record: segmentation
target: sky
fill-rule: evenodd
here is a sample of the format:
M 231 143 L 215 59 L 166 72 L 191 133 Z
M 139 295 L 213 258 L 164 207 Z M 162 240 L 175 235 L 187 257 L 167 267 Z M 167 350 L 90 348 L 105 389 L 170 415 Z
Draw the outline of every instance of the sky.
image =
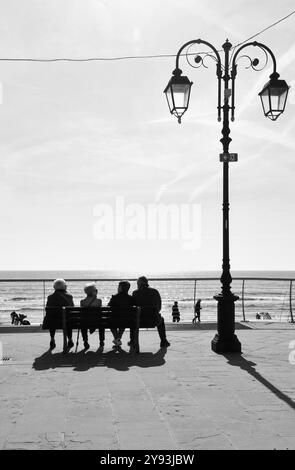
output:
M 76 269 L 157 271 L 220 270 L 222 261 L 222 165 L 219 161 L 221 125 L 217 120 L 217 84 L 215 63 L 207 59 L 207 68 L 192 68 L 182 57 L 180 67 L 193 83 L 189 108 L 180 125 L 169 112 L 163 91 L 175 67 L 175 58 L 162 58 L 80 62 L 26 62 L 0 61 L 0 77 L 2 96 L 0 108 L 0 270 L 72 270 Z M 291 12 L 294 6 L 293 1 L 254 0 L 102 0 L 0 0 L 0 58 L 77 58 L 175 54 L 186 41 L 200 38 L 210 42 L 219 50 L 227 38 L 235 46 Z M 232 270 L 294 270 L 295 248 L 295 188 L 294 181 L 295 159 L 294 115 L 295 105 L 295 66 L 294 15 L 255 38 L 269 47 L 275 54 L 280 75 L 291 87 L 285 112 L 275 123 L 264 117 L 258 94 L 272 72 L 271 61 L 261 72 L 252 71 L 246 58 L 239 59 L 236 85 L 236 119 L 231 125 L 231 152 L 238 152 L 238 162 L 230 163 L 230 254 Z M 249 47 L 244 53 L 263 59 L 257 48 Z

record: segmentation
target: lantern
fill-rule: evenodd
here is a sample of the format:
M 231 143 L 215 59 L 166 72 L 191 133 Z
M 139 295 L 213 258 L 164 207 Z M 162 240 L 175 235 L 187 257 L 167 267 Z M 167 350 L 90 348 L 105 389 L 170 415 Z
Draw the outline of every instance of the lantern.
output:
M 262 104 L 263 109 L 265 116 L 269 118 L 274 121 L 283 113 L 285 108 L 289 87 L 285 81 L 278 79 L 279 75 L 280 74 L 274 73 L 270 76 L 270 81 L 265 85 L 263 89 L 259 94 Z
M 167 100 L 169 108 L 171 114 L 174 114 L 177 118 L 179 123 L 181 123 L 181 118 L 182 116 L 188 108 L 190 95 L 190 91 L 192 83 L 186 76 L 181 76 L 182 72 L 180 69 L 176 69 L 173 73 L 173 75 L 170 80 L 164 91 L 166 95 Z

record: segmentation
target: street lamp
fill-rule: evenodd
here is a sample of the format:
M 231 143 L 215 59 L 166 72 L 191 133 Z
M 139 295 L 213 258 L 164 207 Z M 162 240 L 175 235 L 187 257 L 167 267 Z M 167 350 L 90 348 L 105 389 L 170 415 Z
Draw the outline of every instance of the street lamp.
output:
M 235 333 L 235 302 L 239 297 L 230 292 L 232 279 L 230 272 L 229 245 L 229 161 L 237 161 L 237 154 L 229 153 L 230 137 L 229 114 L 234 122 L 235 100 L 235 81 L 237 73 L 237 60 L 241 51 L 247 47 L 252 46 L 259 47 L 264 53 L 267 60 L 263 68 L 257 68 L 260 62 L 258 58 L 252 59 L 246 55 L 241 56 L 250 60 L 250 67 L 254 70 L 263 70 L 270 56 L 273 64 L 273 72 L 270 76 L 270 80 L 259 94 L 265 116 L 274 121 L 282 114 L 285 108 L 289 88 L 285 80 L 279 80 L 279 75 L 276 70 L 276 59 L 271 50 L 263 44 L 255 41 L 244 44 L 236 50 L 230 60 L 229 54 L 233 46 L 227 39 L 222 47 L 224 54 L 224 62 L 223 64 L 218 50 L 210 43 L 201 39 L 186 42 L 178 52 L 176 58 L 176 66 L 173 75 L 164 91 L 166 95 L 170 112 L 175 115 L 180 123 L 182 116 L 188 108 L 192 82 L 186 77 L 182 77 L 182 72 L 179 67 L 179 60 L 183 51 L 187 49 L 186 56 L 188 63 L 194 67 L 205 66 L 204 59 L 209 57 L 216 61 L 216 72 L 218 83 L 218 121 L 222 121 L 222 137 L 220 141 L 223 147 L 223 152 L 220 156 L 220 160 L 223 164 L 223 250 L 222 273 L 220 280 L 222 286 L 219 294 L 213 297 L 217 300 L 217 333 L 211 342 L 212 350 L 218 353 L 229 352 L 241 353 L 241 344 Z M 197 44 L 202 44 L 208 47 L 213 52 L 207 53 L 189 54 L 189 48 Z M 190 61 L 190 55 L 194 55 L 194 65 Z M 222 82 L 223 84 L 223 105 L 222 102 Z

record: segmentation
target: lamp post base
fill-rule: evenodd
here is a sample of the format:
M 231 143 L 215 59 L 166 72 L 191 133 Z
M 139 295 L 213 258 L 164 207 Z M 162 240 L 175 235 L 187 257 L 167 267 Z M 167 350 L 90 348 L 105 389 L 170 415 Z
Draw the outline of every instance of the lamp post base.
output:
M 211 348 L 214 352 L 219 353 L 224 353 L 228 352 L 235 353 L 241 353 L 241 344 L 236 335 L 235 334 L 230 337 L 221 337 L 220 335 L 216 334 L 211 343 Z
M 214 352 L 219 353 L 224 353 L 228 352 L 237 353 L 241 353 L 241 344 L 236 335 L 235 334 L 235 301 L 239 299 L 239 297 L 230 292 L 225 294 L 220 294 L 213 297 L 218 301 L 217 310 L 217 333 L 213 339 L 211 343 L 211 347 Z

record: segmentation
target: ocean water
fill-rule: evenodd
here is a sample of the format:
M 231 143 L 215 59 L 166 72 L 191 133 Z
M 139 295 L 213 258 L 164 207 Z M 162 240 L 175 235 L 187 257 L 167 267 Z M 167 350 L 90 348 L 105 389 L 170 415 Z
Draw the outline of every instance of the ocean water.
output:
M 67 280 L 69 293 L 73 294 L 75 305 L 79 305 L 80 301 L 84 296 L 83 288 L 86 282 L 96 280 L 98 289 L 98 297 L 102 299 L 103 305 L 107 305 L 111 295 L 117 292 L 118 279 L 136 279 L 140 273 L 112 271 L 0 271 L 0 324 L 10 324 L 10 313 L 14 311 L 25 314 L 32 325 L 42 323 L 46 298 L 52 291 L 52 280 L 60 276 Z M 178 272 L 145 273 L 151 280 L 150 285 L 160 291 L 163 304 L 161 312 L 167 322 L 172 320 L 172 306 L 175 300 L 178 301 L 181 321 L 190 322 L 194 316 L 194 303 L 198 298 L 202 298 L 201 320 L 206 321 L 216 321 L 217 311 L 217 303 L 213 297 L 220 292 L 220 272 L 206 271 L 200 271 L 188 272 L 180 271 Z M 236 321 L 243 320 L 242 289 L 242 281 L 235 278 L 260 278 L 256 280 L 246 279 L 244 285 L 244 314 L 246 320 L 254 320 L 257 312 L 268 312 L 272 320 L 285 322 L 290 320 L 290 278 L 295 280 L 295 271 L 232 271 L 232 292 L 236 294 L 241 298 L 236 302 Z M 295 309 L 295 286 L 291 298 Z M 131 281 L 131 293 L 136 287 L 136 281 Z

